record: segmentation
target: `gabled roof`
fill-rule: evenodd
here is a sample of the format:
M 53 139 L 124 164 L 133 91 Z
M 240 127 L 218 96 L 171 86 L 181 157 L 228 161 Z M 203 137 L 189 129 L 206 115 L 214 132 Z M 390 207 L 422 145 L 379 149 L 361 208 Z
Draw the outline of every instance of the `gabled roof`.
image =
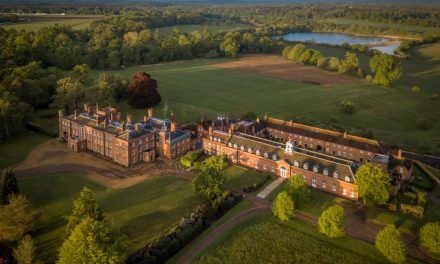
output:
M 324 141 L 355 148 L 367 151 L 374 153 L 378 153 L 385 154 L 385 151 L 379 142 L 375 140 L 364 138 L 335 131 L 314 127 L 301 124 L 290 121 L 286 121 L 268 117 L 264 122 L 265 127 L 283 131 L 307 137 Z

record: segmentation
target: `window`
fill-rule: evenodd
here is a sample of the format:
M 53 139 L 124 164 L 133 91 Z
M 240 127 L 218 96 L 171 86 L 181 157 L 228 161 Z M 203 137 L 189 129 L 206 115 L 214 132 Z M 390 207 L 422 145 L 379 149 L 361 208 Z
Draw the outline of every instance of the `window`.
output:
M 350 182 L 350 178 L 347 174 L 345 177 L 345 181 L 348 182 Z
M 228 144 L 229 147 L 232 147 L 232 143 L 230 141 Z
M 252 153 L 252 148 L 248 148 L 248 152 L 251 153 Z
M 346 196 L 346 190 L 347 189 L 343 188 L 342 193 L 342 195 Z
M 317 182 L 316 178 L 312 178 L 312 187 L 316 187 Z
M 356 197 L 354 195 L 354 191 L 351 191 L 350 197 L 352 198 Z
M 255 169 L 259 169 L 258 162 L 259 161 L 255 161 Z
M 307 162 L 306 161 L 303 165 L 303 169 L 308 170 L 308 166 L 309 167 Z
M 266 164 L 263 164 L 263 170 L 267 170 Z
M 322 181 L 322 188 L 326 189 L 326 182 L 324 181 Z
M 336 171 L 333 173 L 333 176 L 334 178 L 338 178 L 339 177 L 339 173 L 340 172 Z
M 337 188 L 335 183 L 333 183 L 332 185 L 332 189 L 335 193 L 337 190 Z
M 243 146 L 242 145 L 240 149 L 243 151 L 245 150 L 245 147 Z
M 238 145 L 236 144 L 234 144 L 234 148 L 237 149 L 238 147 Z
M 265 159 L 266 158 L 268 158 L 268 153 L 266 151 L 264 154 Z
M 299 167 L 299 162 L 298 161 L 294 161 L 294 165 L 295 167 Z
M 304 174 L 303 177 L 303 178 L 306 183 L 307 178 Z
M 319 168 L 319 165 L 314 165 L 313 168 L 313 172 L 317 173 Z
M 326 168 L 323 170 L 323 174 L 326 176 L 328 176 L 328 172 L 329 172 L 327 168 Z
M 240 162 L 244 161 L 243 160 L 242 156 L 240 156 L 239 159 Z
M 275 171 L 275 167 L 273 165 L 271 168 L 272 173 L 273 172 Z
M 277 156 L 275 155 L 276 154 L 272 155 L 272 160 L 276 161 L 277 160 Z
M 256 155 L 260 156 L 258 155 L 260 155 L 260 151 L 258 150 L 256 150 Z

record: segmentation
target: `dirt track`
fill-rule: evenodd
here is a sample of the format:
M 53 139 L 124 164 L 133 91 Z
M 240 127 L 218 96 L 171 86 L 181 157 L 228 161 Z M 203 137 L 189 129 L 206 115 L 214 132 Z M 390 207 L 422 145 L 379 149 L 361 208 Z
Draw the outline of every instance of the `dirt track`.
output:
M 295 62 L 287 60 L 280 56 L 272 55 L 252 55 L 250 56 L 242 56 L 239 60 L 214 64 L 214 67 L 229 69 L 236 69 L 247 72 L 294 81 L 301 82 L 324 85 L 360 83 L 364 81 L 363 80 L 345 75 L 327 71 L 311 66 L 305 66 Z

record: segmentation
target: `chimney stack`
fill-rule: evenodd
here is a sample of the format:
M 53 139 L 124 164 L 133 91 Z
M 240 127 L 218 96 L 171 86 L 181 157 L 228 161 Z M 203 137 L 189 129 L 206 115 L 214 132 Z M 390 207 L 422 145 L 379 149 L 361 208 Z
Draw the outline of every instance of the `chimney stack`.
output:
M 87 103 L 85 103 L 84 106 L 84 112 L 89 113 L 89 108 Z
M 208 134 L 211 135 L 212 135 L 213 127 L 211 126 L 213 125 L 209 126 L 208 130 Z
M 148 118 L 154 117 L 153 116 L 153 108 L 148 108 Z
M 402 150 L 400 149 L 398 149 L 397 157 L 400 161 L 402 158 Z
M 345 131 L 343 135 L 344 140 L 346 137 L 347 139 L 348 133 L 346 131 Z
M 148 119 L 148 116 L 146 115 L 144 115 L 143 119 L 144 123 L 147 123 Z
M 135 125 L 134 123 L 134 127 L 136 131 L 139 131 L 139 123 L 136 123 Z
M 175 132 L 176 128 L 176 126 L 175 122 L 171 122 L 170 128 L 170 132 Z
M 78 118 L 79 115 L 78 110 L 75 109 L 74 113 L 74 117 L 77 118 Z
M 258 116 L 256 119 L 256 121 L 259 125 L 260 124 L 260 120 Z
M 104 128 L 106 128 L 109 124 L 109 120 L 106 118 L 104 121 Z
M 99 106 L 97 101 L 96 104 L 95 113 L 98 113 L 99 111 Z
M 127 116 L 127 121 L 126 119 L 127 123 L 130 123 L 131 125 L 132 121 L 132 117 L 129 113 Z

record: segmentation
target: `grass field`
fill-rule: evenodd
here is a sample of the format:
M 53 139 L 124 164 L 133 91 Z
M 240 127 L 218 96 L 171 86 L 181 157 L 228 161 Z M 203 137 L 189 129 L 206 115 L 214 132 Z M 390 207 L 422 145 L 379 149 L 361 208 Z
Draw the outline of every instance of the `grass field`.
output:
M 237 188 L 242 189 L 251 186 L 262 178 L 262 174 L 258 172 L 251 170 L 246 169 L 235 166 L 232 166 L 222 171 L 222 175 L 224 176 L 226 180 L 225 183 L 233 186 Z
M 428 200 L 425 210 L 424 216 L 420 220 L 410 215 L 403 214 L 399 212 L 394 212 L 384 209 L 376 207 L 372 208 L 369 208 L 366 214 L 367 220 L 377 224 L 383 225 L 394 224 L 397 226 L 400 231 L 410 233 L 416 234 L 421 227 L 428 222 L 436 221 L 440 221 L 440 204 L 432 201 Z
M 245 29 L 250 27 L 251 26 L 242 24 L 228 25 L 217 25 L 201 24 L 195 25 L 180 25 L 163 27 L 159 27 L 156 29 L 159 29 L 162 35 L 168 35 L 172 33 L 174 28 L 178 29 L 180 32 L 185 33 L 189 33 L 195 31 L 202 31 L 206 28 L 212 33 L 217 33 L 223 31 L 229 31 L 235 29 Z
M 317 231 L 316 227 L 296 220 L 292 220 L 286 223 L 280 222 L 272 216 L 265 215 L 241 223 L 218 239 L 199 256 L 193 263 L 236 263 L 237 259 L 242 263 L 336 263 L 377 263 L 388 263 L 384 257 L 380 254 L 372 244 L 349 238 L 344 238 L 330 239 L 321 234 Z M 414 262 L 410 259 L 409 263 Z
M 7 168 L 5 167 L 11 166 L 25 159 L 28 154 L 32 149 L 50 138 L 46 136 L 38 133 L 29 134 L 31 133 L 26 133 L 26 134 L 10 139 L 4 142 L 0 143 L 0 169 Z
M 20 22 L 12 24 L 4 24 L 0 26 L 6 29 L 14 28 L 19 31 L 21 30 L 32 31 L 37 31 L 44 27 L 54 26 L 55 24 L 69 26 L 73 28 L 78 30 L 83 29 L 89 26 L 93 22 L 99 18 L 89 18 L 91 17 L 84 18 L 80 17 L 76 18 L 70 16 L 65 18 L 57 17 L 40 17 L 42 18 L 36 17 L 32 17 L 29 22 Z
M 191 184 L 189 181 L 173 176 L 162 177 L 158 179 L 146 181 L 130 188 L 114 190 L 104 188 L 78 175 L 53 175 L 19 179 L 19 186 L 21 190 L 34 204 L 41 214 L 36 232 L 32 234 L 36 244 L 38 257 L 46 262 L 54 262 L 57 250 L 63 241 L 65 221 L 62 217 L 71 214 L 73 200 L 77 197 L 82 187 L 88 187 L 94 191 L 106 217 L 127 236 L 130 242 L 129 251 L 132 253 L 144 246 L 150 241 L 158 237 L 163 232 L 182 217 L 190 213 L 200 202 L 198 198 L 193 195 Z
M 344 18 L 328 18 L 330 19 L 321 20 L 324 22 L 329 23 L 349 25 L 356 24 L 361 25 L 365 25 L 377 28 L 391 28 L 401 30 L 403 30 L 414 33 L 422 33 L 428 31 L 433 31 L 437 32 L 440 31 L 440 28 L 425 27 L 412 25 L 408 25 L 397 23 L 392 23 L 376 22 L 364 20 L 360 20 Z

